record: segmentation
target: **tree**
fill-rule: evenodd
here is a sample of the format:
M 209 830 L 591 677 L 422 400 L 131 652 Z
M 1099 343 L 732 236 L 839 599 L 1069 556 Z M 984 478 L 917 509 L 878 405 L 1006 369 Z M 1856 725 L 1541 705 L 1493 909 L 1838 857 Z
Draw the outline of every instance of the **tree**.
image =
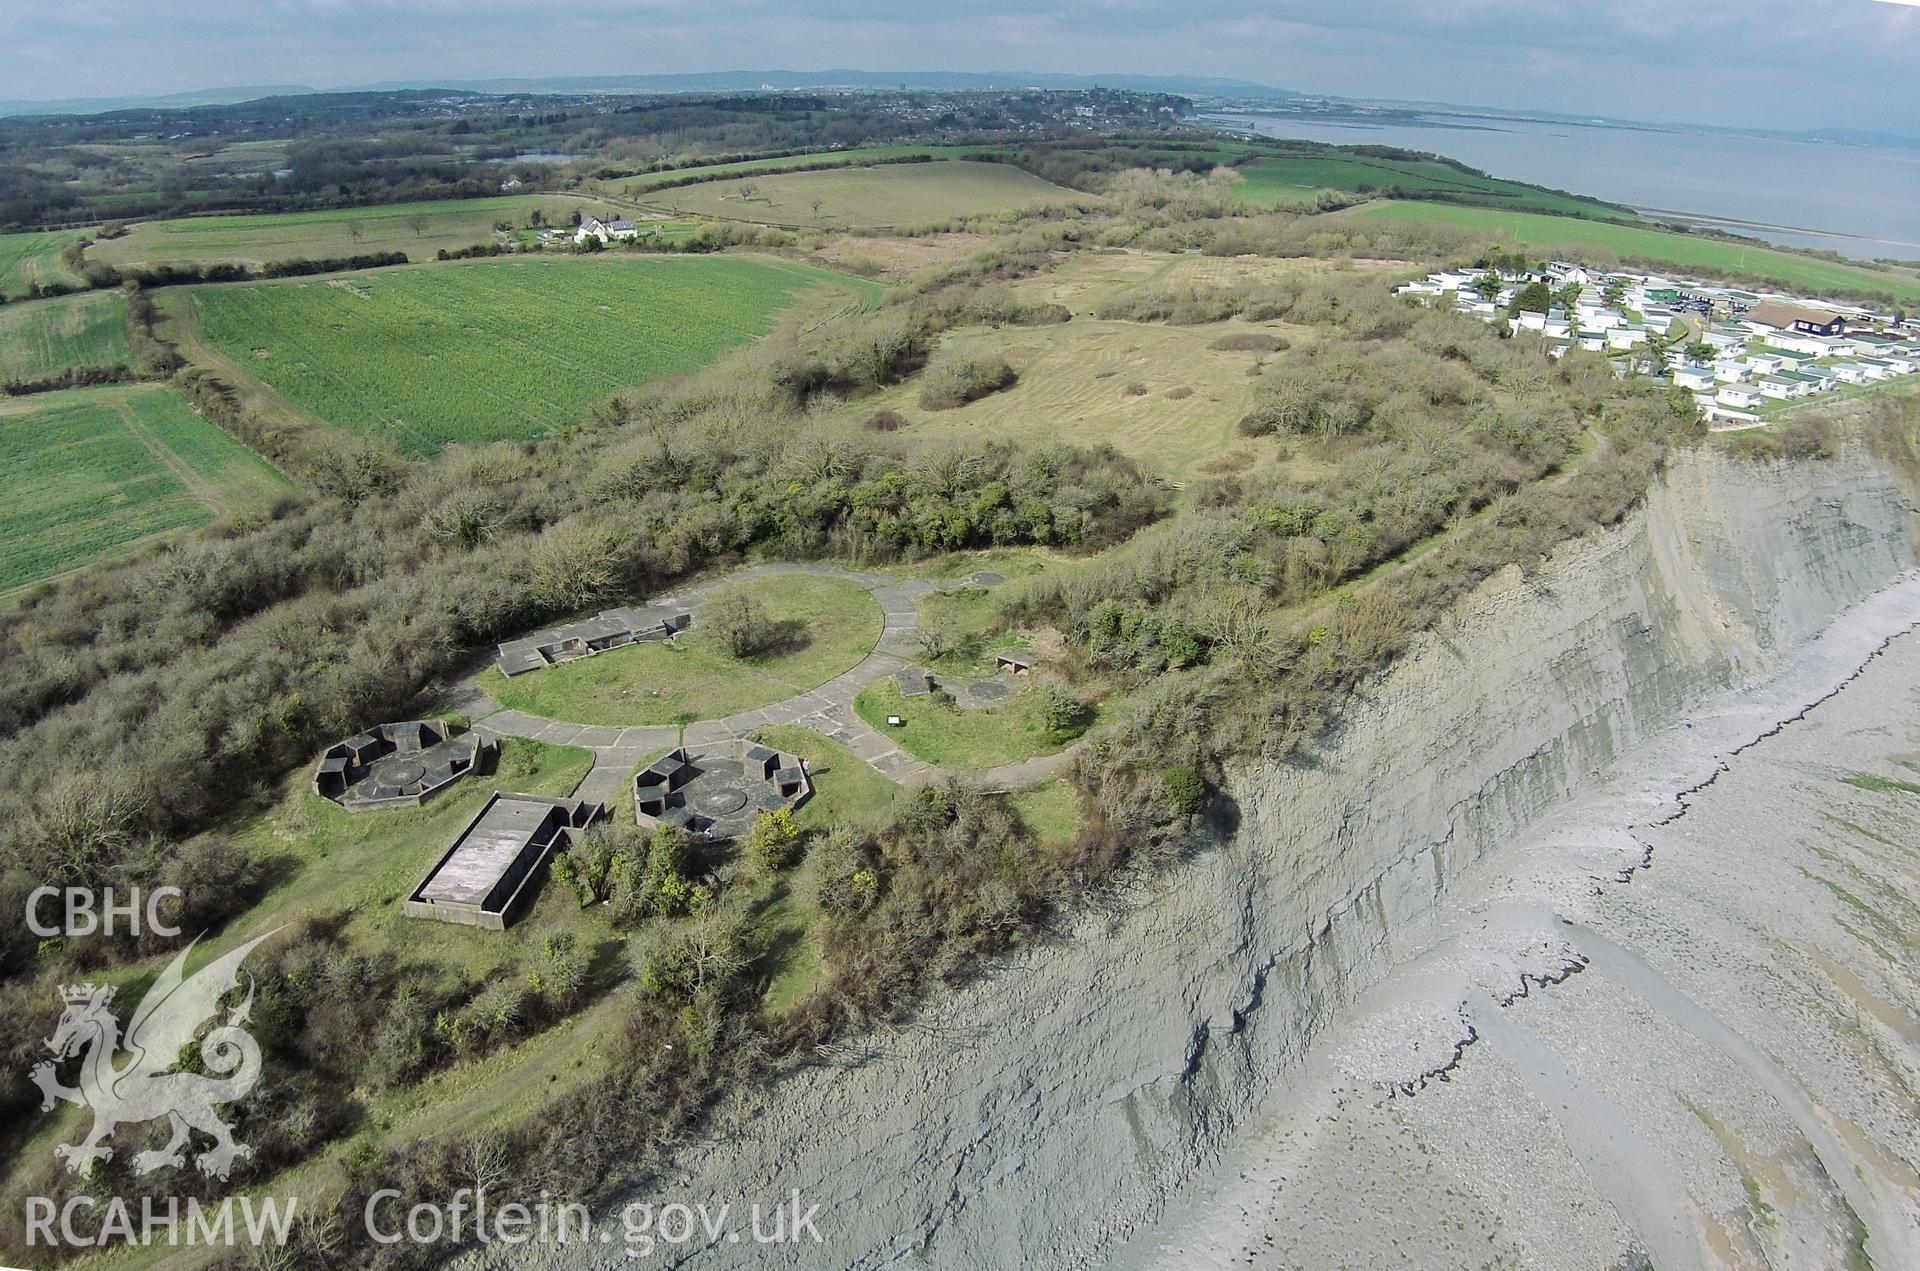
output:
M 812 213 L 815 219 L 819 219 L 823 205 L 823 199 L 816 197 L 811 200 L 810 205 Z
M 364 225 L 359 220 L 351 220 L 346 223 L 346 232 L 352 244 L 357 247 L 363 240 L 365 233 Z
M 1049 684 L 1043 689 L 1040 706 L 1041 719 L 1048 732 L 1056 737 L 1075 735 L 1086 728 L 1087 705 L 1069 690 L 1057 684 Z
M 1524 310 L 1546 314 L 1553 305 L 1553 294 L 1544 282 L 1535 280 L 1519 291 L 1508 306 L 1508 313 L 1515 316 Z
M 1624 301 L 1627 290 L 1627 284 L 1625 280 L 1617 278 L 1609 281 L 1603 291 L 1603 298 L 1610 308 L 1619 308 Z
M 1702 340 L 1696 340 L 1687 346 L 1685 351 L 1687 356 L 1696 363 L 1707 363 L 1713 360 L 1715 353 L 1714 346 Z
M 1674 341 L 1669 334 L 1649 332 L 1646 345 L 1646 362 L 1654 375 L 1662 376 L 1668 373 L 1670 362 L 1670 354 Z
M 1502 289 L 1503 285 L 1500 279 L 1490 272 L 1482 275 L 1472 283 L 1472 289 L 1485 300 L 1490 301 L 1494 300 Z
M 764 650 L 772 642 L 774 629 L 758 602 L 745 588 L 733 587 L 720 593 L 703 606 L 699 618 L 700 626 L 714 635 L 733 657 L 745 658 Z
M 1182 764 L 1167 768 L 1162 775 L 1162 783 L 1169 803 L 1178 812 L 1185 815 L 1195 814 L 1204 808 L 1208 799 L 1208 790 L 1204 779 L 1192 765 Z
M 423 236 L 425 229 L 430 225 L 430 219 L 425 212 L 414 212 L 407 217 L 406 223 L 415 233 L 417 238 Z
M 793 861 L 803 837 L 791 808 L 783 807 L 763 814 L 756 821 L 747 838 L 746 849 L 755 866 L 763 876 L 769 877 L 783 869 Z

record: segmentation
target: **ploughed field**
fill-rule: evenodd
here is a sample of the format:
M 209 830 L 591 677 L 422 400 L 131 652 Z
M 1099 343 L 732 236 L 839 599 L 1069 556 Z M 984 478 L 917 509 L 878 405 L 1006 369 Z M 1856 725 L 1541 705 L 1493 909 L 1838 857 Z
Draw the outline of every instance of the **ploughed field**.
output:
M 263 506 L 288 484 L 282 475 L 232 437 L 194 413 L 170 387 L 154 386 L 85 389 L 37 395 L 0 404 L 0 485 L 8 494 L 0 509 L 0 593 L 72 569 L 157 535 L 206 525 L 222 512 Z
M 332 425 L 387 437 L 403 452 L 424 456 L 451 442 L 532 439 L 577 423 L 588 404 L 613 391 L 697 368 L 727 349 L 765 334 L 801 293 L 823 285 L 842 287 L 863 301 L 879 294 L 877 286 L 804 265 L 754 258 L 621 257 L 506 260 L 362 273 L 344 277 L 194 289 L 190 316 L 203 340 L 300 409 Z
M 132 364 L 132 355 L 126 335 L 126 302 L 118 291 L 86 293 L 0 307 L 0 381 L 41 379 L 71 369 Z

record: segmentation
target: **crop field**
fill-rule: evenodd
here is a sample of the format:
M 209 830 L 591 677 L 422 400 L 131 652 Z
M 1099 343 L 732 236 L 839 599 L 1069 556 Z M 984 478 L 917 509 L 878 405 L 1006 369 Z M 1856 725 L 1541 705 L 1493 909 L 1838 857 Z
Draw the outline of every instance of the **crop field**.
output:
M 62 247 L 80 236 L 76 230 L 0 234 L 0 294 L 12 298 L 24 296 L 31 285 L 59 282 L 77 286 L 82 282 L 66 268 L 58 255 Z
M 8 495 L 0 512 L 0 593 L 58 574 L 159 534 L 206 525 L 223 511 L 262 506 L 287 484 L 284 477 L 236 440 L 199 416 L 170 388 L 162 386 L 114 387 L 36 395 L 0 406 L 0 482 Z
M 911 228 L 987 213 L 1087 201 L 1092 197 L 1053 184 L 1008 164 L 945 161 L 754 177 L 704 183 L 645 194 L 646 205 L 673 213 L 802 228 Z
M 800 264 L 758 258 L 620 256 L 502 259 L 365 273 L 348 278 L 195 288 L 187 311 L 201 339 L 302 410 L 339 427 L 386 436 L 407 454 L 426 455 L 451 442 L 530 439 L 575 424 L 588 404 L 612 391 L 699 367 L 728 348 L 764 334 L 800 293 L 826 285 L 864 303 L 879 297 L 879 286 Z
M 0 380 L 34 380 L 73 368 L 131 364 L 132 354 L 127 339 L 125 321 L 126 301 L 118 291 L 85 293 L 0 307 Z
M 1565 246 L 1571 252 L 1599 247 L 1625 258 L 1660 262 L 1679 270 L 1691 269 L 1763 277 L 1780 286 L 1816 294 L 1826 291 L 1869 291 L 1890 294 L 1903 303 L 1920 302 L 1920 275 L 1912 271 L 1882 271 L 1715 239 L 1577 219 L 1417 202 L 1388 202 L 1339 214 L 1363 219 L 1384 218 L 1423 220 L 1473 231 L 1491 241 L 1537 249 Z
M 408 203 L 282 214 L 204 216 L 136 223 L 123 237 L 97 242 L 88 249 L 88 259 L 120 266 L 236 262 L 256 265 L 288 259 L 322 259 L 389 251 L 403 252 L 416 261 L 431 259 L 440 248 L 455 249 L 492 241 L 496 223 L 524 226 L 537 207 L 549 223 L 565 225 L 574 212 L 611 217 L 619 213 L 600 201 L 570 196 L 510 195 L 495 198 Z
M 1635 219 L 1630 212 L 1605 208 L 1596 202 L 1490 177 L 1472 175 L 1445 163 L 1429 160 L 1392 160 L 1353 155 L 1308 155 L 1263 156 L 1239 168 L 1244 180 L 1234 189 L 1238 200 L 1262 206 L 1309 197 L 1323 188 L 1355 193 L 1369 193 L 1393 187 L 1409 191 L 1433 191 L 1502 208 L 1549 213 L 1579 212 L 1627 221 Z

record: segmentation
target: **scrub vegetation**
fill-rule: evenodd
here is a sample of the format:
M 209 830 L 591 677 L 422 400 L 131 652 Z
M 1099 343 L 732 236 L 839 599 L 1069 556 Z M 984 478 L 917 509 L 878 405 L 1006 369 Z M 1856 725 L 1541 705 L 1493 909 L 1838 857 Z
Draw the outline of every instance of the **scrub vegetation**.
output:
M 1552 362 L 1538 340 L 1394 298 L 1398 278 L 1486 253 L 1478 230 L 1246 200 L 1225 143 L 1183 138 L 1030 146 L 1020 167 L 1095 198 L 967 215 L 924 239 L 945 249 L 884 295 L 774 312 L 821 275 L 754 257 L 446 262 L 321 281 L 196 288 L 199 343 L 175 326 L 190 414 L 164 386 L 29 399 L 78 438 L 138 461 L 107 404 L 166 394 L 182 436 L 188 421 L 277 458 L 296 483 L 260 512 L 25 592 L 0 626 L 0 907 L 41 883 L 181 887 L 216 940 L 290 921 L 261 956 L 258 1024 L 279 1078 L 235 1107 L 260 1154 L 235 1170 L 240 1187 L 292 1187 L 319 1217 L 286 1252 L 285 1267 L 422 1267 L 451 1249 L 367 1242 L 359 1215 L 376 1187 L 430 1203 L 486 1174 L 495 1204 L 552 1194 L 592 1202 L 661 1168 L 715 1100 L 909 1014 L 924 995 L 1059 927 L 1058 911 L 1204 844 L 1233 820 L 1222 794 L 1236 765 L 1307 763 L 1344 703 L 1477 583 L 1628 515 L 1673 449 L 1702 439 L 1692 404 L 1583 352 Z M 1006 797 L 957 778 L 898 788 L 832 738 L 768 728 L 760 739 L 807 757 L 821 793 L 733 846 L 638 830 L 624 811 L 559 859 L 527 919 L 507 935 L 401 926 L 402 891 L 480 786 L 411 819 L 352 821 L 304 793 L 307 767 L 326 744 L 383 721 L 420 715 L 495 642 L 609 604 L 639 601 L 758 558 L 1002 580 L 926 604 L 927 660 L 944 674 L 987 673 L 995 649 L 1020 647 L 1036 661 L 1003 702 L 972 711 L 879 680 L 856 703 L 872 725 L 931 762 L 974 770 L 1076 746 L 1040 786 Z M 526 678 L 571 719 L 639 686 L 682 694 L 658 709 L 677 718 L 766 674 L 798 685 L 873 647 L 870 607 L 767 588 L 684 650 L 622 650 Z M 136 984 L 171 946 L 88 939 L 43 944 L 0 927 L 0 1062 L 25 1072 L 48 1036 L 52 986 L 86 978 Z M 64 1188 L 26 1089 L 0 1095 L 9 1188 Z M 620 133 L 596 159 L 607 183 L 691 173 L 656 141 Z M 501 758 L 506 781 L 557 793 L 586 770 L 580 754 L 515 744 Z M 1913 397 L 1849 403 L 1851 430 L 1918 454 Z M 21 482 L 96 479 L 53 447 Z M 791 603 L 811 638 L 803 649 L 756 636 Z M 179 1184 L 123 1171 L 105 1180 L 124 1195 Z M 825 250 L 825 234 L 779 240 L 796 260 Z M 865 117 L 847 144 L 899 140 Z M 673 676 L 697 654 L 725 674 Z M 692 124 L 712 162 L 736 156 Z M 89 486 L 74 504 L 119 503 Z

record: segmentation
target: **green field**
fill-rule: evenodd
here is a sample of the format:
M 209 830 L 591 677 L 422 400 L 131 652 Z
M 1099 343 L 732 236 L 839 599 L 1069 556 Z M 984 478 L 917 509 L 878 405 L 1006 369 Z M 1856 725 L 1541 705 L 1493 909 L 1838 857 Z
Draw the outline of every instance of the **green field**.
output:
M 133 359 L 126 332 L 126 301 L 118 291 L 85 293 L 0 307 L 0 380 L 36 380 L 72 368 L 130 365 Z
M 854 707 L 862 719 L 916 758 L 939 767 L 980 770 L 1063 750 L 1070 740 L 1050 733 L 1041 718 L 1030 684 L 1004 704 L 987 709 L 962 710 L 937 694 L 905 699 L 894 679 L 888 678 L 869 685 L 858 694 Z M 888 718 L 897 716 L 904 721 L 899 727 L 888 723 Z
M 1261 206 L 1304 199 L 1325 188 L 1352 193 L 1370 193 L 1394 187 L 1409 191 L 1431 191 L 1503 208 L 1561 214 L 1577 212 L 1626 220 L 1634 219 L 1629 211 L 1609 209 L 1592 201 L 1490 177 L 1473 175 L 1438 160 L 1392 160 L 1353 155 L 1272 155 L 1253 160 L 1238 169 L 1244 179 L 1234 190 L 1237 200 Z
M 1903 303 L 1920 302 L 1920 276 L 1910 271 L 1888 272 L 1836 263 L 1776 250 L 1675 233 L 1577 219 L 1419 202 L 1388 202 L 1338 214 L 1363 219 L 1402 219 L 1427 221 L 1472 231 L 1492 242 L 1537 249 L 1565 246 L 1569 252 L 1603 247 L 1626 260 L 1659 262 L 1676 269 L 1696 269 L 1716 274 L 1763 277 L 1782 286 L 1807 292 L 1860 291 L 1887 293 Z
M 575 211 L 608 217 L 618 214 L 605 203 L 581 197 L 553 195 L 511 195 L 492 198 L 409 203 L 279 214 L 206 216 L 136 223 L 123 237 L 97 242 L 88 249 L 87 259 L 119 266 L 235 262 L 260 265 L 270 261 L 332 258 L 386 251 L 405 252 L 413 261 L 430 260 L 440 248 L 455 249 L 492 241 L 496 223 L 525 224 L 537 207 L 551 224 L 567 224 Z
M 287 485 L 283 477 L 236 440 L 196 415 L 173 390 L 162 385 L 72 390 L 19 399 L 0 410 L 0 477 L 9 496 L 0 512 L 0 593 L 69 570 L 156 535 L 208 524 L 222 511 L 261 506 Z
M 701 366 L 726 349 L 764 334 L 799 293 L 822 284 L 837 284 L 868 300 L 881 292 L 875 285 L 799 264 L 743 257 L 621 256 L 595 259 L 567 256 L 475 262 L 369 273 L 328 281 L 308 280 L 193 289 L 191 312 L 201 337 L 300 409 L 340 427 L 388 436 L 407 454 L 428 455 L 448 442 L 531 439 L 574 424 L 590 403 L 612 391 Z
M 985 146 L 893 145 L 873 145 L 846 149 L 691 166 L 680 169 L 641 174 L 609 183 L 618 185 L 624 194 L 631 196 L 695 176 L 789 172 L 807 168 L 839 167 L 897 161 L 915 156 L 958 157 L 994 151 L 996 147 Z
M 81 236 L 76 230 L 0 234 L 0 294 L 12 298 L 24 296 L 32 284 L 64 283 L 74 286 L 82 285 L 82 281 L 68 270 L 59 258 L 60 248 Z
M 701 216 L 799 228 L 912 228 L 983 214 L 1092 200 L 1090 196 L 1059 187 L 1009 164 L 944 161 L 730 179 L 650 192 L 644 196 L 646 205 L 677 215 Z
M 884 615 L 867 590 L 843 579 L 805 575 L 777 575 L 739 584 L 759 605 L 767 620 L 784 628 L 780 642 L 768 653 L 737 660 L 701 629 L 698 609 L 693 630 L 671 643 L 638 643 L 510 679 L 492 667 L 481 677 L 482 690 L 503 706 L 548 718 L 595 725 L 653 725 L 674 723 L 681 718 L 713 719 L 775 703 L 811 689 L 858 665 L 873 649 L 883 630 Z

